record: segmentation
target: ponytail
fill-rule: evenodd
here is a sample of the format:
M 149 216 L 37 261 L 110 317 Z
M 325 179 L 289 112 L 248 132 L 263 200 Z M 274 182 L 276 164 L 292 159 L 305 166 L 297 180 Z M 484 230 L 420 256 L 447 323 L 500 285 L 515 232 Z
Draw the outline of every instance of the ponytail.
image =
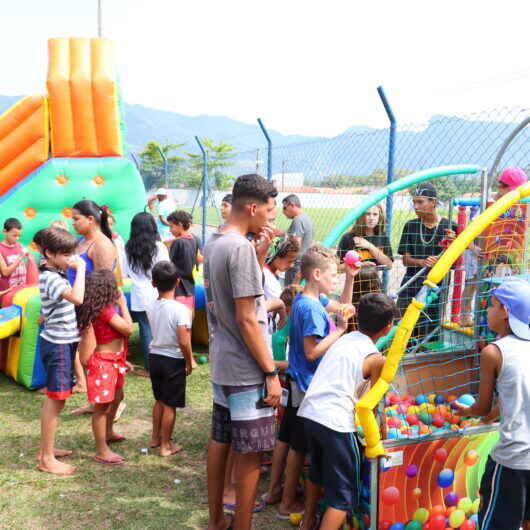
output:
M 103 234 L 113 242 L 112 233 L 108 221 L 109 214 L 105 207 L 98 206 L 94 201 L 85 199 L 74 204 L 73 209 L 78 210 L 82 215 L 87 217 L 92 216 L 100 228 Z

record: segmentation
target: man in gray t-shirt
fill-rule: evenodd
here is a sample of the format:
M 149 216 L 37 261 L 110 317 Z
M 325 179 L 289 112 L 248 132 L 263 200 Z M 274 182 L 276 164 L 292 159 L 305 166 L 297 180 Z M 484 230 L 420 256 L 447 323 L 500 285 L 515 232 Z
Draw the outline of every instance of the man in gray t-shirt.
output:
M 284 215 L 293 221 L 286 232 L 297 239 L 300 245 L 300 251 L 299 258 L 293 267 L 285 273 L 285 286 L 294 282 L 296 276 L 300 269 L 300 261 L 302 254 L 312 245 L 314 234 L 314 228 L 313 223 L 307 214 L 303 212 L 299 196 L 292 194 L 284 198 L 282 202 Z
M 213 339 L 209 348 L 212 382 L 221 385 L 251 385 L 265 382 L 263 373 L 244 340 L 236 318 L 235 299 L 253 297 L 255 301 L 255 315 L 265 338 L 267 331 L 267 316 L 264 300 L 262 284 L 262 271 L 258 263 L 255 250 L 251 242 L 239 232 L 230 230 L 212 234 L 205 249 L 205 263 L 204 276 L 210 280 L 205 285 L 208 302 L 208 321 L 210 335 Z
M 209 528 L 224 528 L 232 526 L 223 513 L 224 472 L 230 445 L 237 454 L 237 460 L 240 471 L 236 485 L 236 519 L 241 527 L 250 529 L 261 462 L 260 452 L 275 449 L 276 433 L 273 407 L 279 404 L 282 392 L 272 355 L 266 340 L 267 330 L 267 318 L 263 294 L 263 277 L 254 246 L 245 236 L 249 233 L 258 234 L 263 241 L 270 241 L 273 231 L 269 224 L 275 215 L 277 193 L 272 183 L 255 174 L 239 176 L 234 185 L 231 212 L 226 224 L 210 237 L 204 249 L 204 282 L 210 340 L 211 370 L 213 397 L 211 439 L 208 448 L 208 478 Z

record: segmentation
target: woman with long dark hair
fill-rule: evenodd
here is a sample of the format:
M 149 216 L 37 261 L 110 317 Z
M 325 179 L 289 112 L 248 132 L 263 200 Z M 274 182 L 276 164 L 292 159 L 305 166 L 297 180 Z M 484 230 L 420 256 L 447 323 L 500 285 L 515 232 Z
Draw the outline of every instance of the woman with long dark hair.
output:
M 135 372 L 141 375 L 148 375 L 148 369 L 149 345 L 152 339 L 151 331 L 146 312 L 146 306 L 155 300 L 158 296 L 157 291 L 152 285 L 151 272 L 155 264 L 161 261 L 169 261 L 169 255 L 167 247 L 160 240 L 156 224 L 151 213 L 138 213 L 132 218 L 130 236 L 125 246 L 124 267 L 124 274 L 132 279 L 131 298 L 131 315 L 134 321 L 139 324 L 140 341 L 143 352 L 145 372 Z
M 108 213 L 105 208 L 101 207 L 91 200 L 81 200 L 74 204 L 72 211 L 72 223 L 75 230 L 81 237 L 75 252 L 86 262 L 86 273 L 88 277 L 93 271 L 105 269 L 114 270 L 117 262 L 117 252 L 112 240 L 112 234 L 108 221 Z M 80 375 L 76 388 L 82 392 L 86 391 L 86 379 Z M 94 408 L 89 405 L 74 410 L 73 414 L 91 413 Z M 72 269 L 67 269 L 68 278 L 71 284 L 75 282 L 76 271 Z M 95 347 L 95 343 L 91 344 L 87 339 L 82 347 L 92 352 Z M 125 406 L 123 402 L 118 413 L 118 418 Z M 79 350 L 76 356 L 76 365 L 79 361 Z M 82 373 L 80 365 L 78 370 Z

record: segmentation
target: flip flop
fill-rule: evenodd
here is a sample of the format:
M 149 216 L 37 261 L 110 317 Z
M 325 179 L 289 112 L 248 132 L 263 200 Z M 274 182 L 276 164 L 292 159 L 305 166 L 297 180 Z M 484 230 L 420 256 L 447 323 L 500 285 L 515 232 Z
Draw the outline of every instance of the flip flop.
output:
M 260 502 L 255 505 L 255 506 L 253 510 L 253 513 L 257 513 L 263 511 L 265 507 L 265 503 Z M 236 505 L 231 503 L 230 503 L 222 505 L 224 509 L 228 512 L 235 512 Z
M 290 515 L 292 514 L 283 514 L 278 511 L 276 511 L 275 516 L 277 519 L 285 521 L 290 519 Z M 296 513 L 303 514 L 304 512 L 304 510 L 302 510 L 298 512 L 293 512 L 291 513 Z
M 106 440 L 106 443 L 109 444 L 120 443 L 128 439 L 123 435 L 118 435 L 118 436 L 114 438 L 110 438 Z
M 93 459 L 96 462 L 103 464 L 112 466 L 121 465 L 125 463 L 125 459 L 115 460 L 105 459 L 100 457 L 94 456 Z

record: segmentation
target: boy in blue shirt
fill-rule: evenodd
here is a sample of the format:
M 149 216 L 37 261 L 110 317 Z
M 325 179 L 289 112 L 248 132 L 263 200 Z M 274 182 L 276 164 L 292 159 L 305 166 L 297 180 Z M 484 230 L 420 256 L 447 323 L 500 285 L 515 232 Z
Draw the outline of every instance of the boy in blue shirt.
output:
M 278 519 L 288 519 L 290 513 L 300 512 L 304 508 L 296 500 L 296 488 L 307 450 L 302 421 L 297 418 L 298 408 L 316 370 L 321 358 L 332 344 L 338 340 L 346 331 L 348 318 L 353 315 L 353 308 L 350 303 L 352 298 L 353 279 L 361 267 L 348 267 L 343 291 L 339 304 L 326 298 L 334 290 L 337 274 L 337 258 L 335 252 L 320 245 L 313 245 L 303 254 L 301 262 L 301 273 L 305 284 L 303 292 L 297 295 L 292 308 L 290 333 L 289 366 L 287 373 L 289 377 L 289 399 L 278 435 L 278 444 L 284 451 L 289 450 L 285 473 L 286 477 L 282 497 L 277 513 Z M 331 331 L 328 312 L 337 312 L 337 328 Z

